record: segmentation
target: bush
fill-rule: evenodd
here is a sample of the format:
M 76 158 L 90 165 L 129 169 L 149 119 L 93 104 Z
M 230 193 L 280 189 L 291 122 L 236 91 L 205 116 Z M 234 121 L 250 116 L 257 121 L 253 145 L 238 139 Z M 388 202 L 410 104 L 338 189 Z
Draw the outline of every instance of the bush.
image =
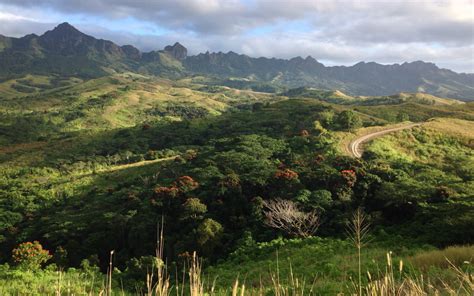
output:
M 48 250 L 43 249 L 42 245 L 37 241 L 32 242 L 27 242 L 20 244 L 17 248 L 13 249 L 12 253 L 12 257 L 13 261 L 21 267 L 30 270 L 35 270 L 40 268 L 42 264 L 49 260 L 52 256 L 50 254 Z
M 340 113 L 339 113 L 336 119 L 336 121 L 340 128 L 344 130 L 353 130 L 362 126 L 362 121 L 361 119 L 354 111 L 350 110 L 346 110 Z

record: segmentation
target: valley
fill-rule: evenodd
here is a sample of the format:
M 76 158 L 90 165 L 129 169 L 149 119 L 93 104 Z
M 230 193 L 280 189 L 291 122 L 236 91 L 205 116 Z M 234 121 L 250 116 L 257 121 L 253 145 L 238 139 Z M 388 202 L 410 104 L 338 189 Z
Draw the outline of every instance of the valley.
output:
M 186 48 L 178 42 L 159 51 L 142 52 L 132 46 L 123 46 L 87 35 L 68 24 L 62 24 L 42 35 L 0 39 L 0 295 L 11 295 L 193 295 L 396 295 L 381 291 L 387 288 L 403 291 L 400 295 L 469 295 L 472 290 L 472 262 L 474 234 L 474 108 L 473 74 L 461 74 L 422 62 L 387 65 L 371 63 L 327 67 L 310 57 L 289 59 L 252 58 L 231 52 L 188 55 Z M 272 202 L 284 208 L 292 220 L 271 225 Z M 302 231 L 305 225 L 312 223 L 311 231 Z

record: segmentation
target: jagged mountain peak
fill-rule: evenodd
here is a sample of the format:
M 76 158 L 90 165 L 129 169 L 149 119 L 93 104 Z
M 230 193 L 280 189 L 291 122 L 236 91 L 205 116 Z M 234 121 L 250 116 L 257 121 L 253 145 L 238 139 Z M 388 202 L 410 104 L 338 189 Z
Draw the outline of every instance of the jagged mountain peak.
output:
M 110 41 L 95 38 L 81 32 L 66 21 L 40 36 L 30 35 L 20 38 L 0 37 L 0 78 L 7 78 L 14 74 L 47 73 L 57 73 L 67 75 L 82 75 L 86 77 L 96 77 L 114 71 L 134 71 L 160 75 L 169 75 L 175 76 L 192 74 L 213 75 L 224 78 L 232 77 L 243 78 L 253 77 L 254 83 L 264 83 L 286 87 L 298 87 L 303 86 L 327 89 L 341 89 L 349 95 L 387 95 L 399 92 L 415 92 L 420 91 L 444 97 L 451 97 L 472 100 L 473 96 L 474 74 L 461 74 L 445 69 L 441 69 L 432 63 L 420 61 L 399 64 L 387 65 L 370 62 L 361 62 L 351 66 L 325 66 L 311 56 L 288 59 L 260 57 L 256 58 L 230 51 L 226 53 L 216 52 L 188 56 L 186 47 L 178 42 L 167 46 L 163 50 L 144 53 L 130 45 L 119 46 Z
M 48 31 L 41 36 L 41 37 L 54 36 L 65 36 L 70 37 L 77 36 L 86 35 L 77 29 L 73 26 L 66 22 L 64 22 L 55 27 L 53 30 Z
M 56 30 L 74 30 L 79 31 L 76 28 L 67 22 L 64 22 L 60 24 L 55 27 Z
M 176 42 L 173 46 L 169 45 L 164 48 L 164 51 L 168 53 L 175 58 L 179 60 L 184 60 L 187 56 L 187 51 L 186 47 L 185 47 L 178 42 Z
M 22 37 L 24 39 L 31 39 L 38 38 L 39 36 L 33 33 L 29 34 L 28 34 Z
M 435 70 L 439 70 L 439 66 L 438 68 L 434 63 L 417 60 L 419 61 L 409 62 L 405 62 L 400 66 L 403 67 L 408 68 L 416 70 L 426 71 Z

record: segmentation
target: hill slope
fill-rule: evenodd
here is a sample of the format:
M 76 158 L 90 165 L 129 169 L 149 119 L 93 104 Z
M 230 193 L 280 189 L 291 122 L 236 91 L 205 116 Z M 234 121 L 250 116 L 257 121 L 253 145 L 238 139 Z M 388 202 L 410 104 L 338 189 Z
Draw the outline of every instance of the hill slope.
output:
M 362 62 L 349 67 L 343 66 L 327 67 L 310 56 L 306 58 L 296 57 L 288 60 L 262 57 L 254 58 L 232 52 L 206 53 L 188 57 L 186 48 L 177 42 L 172 46 L 166 46 L 164 50 L 143 53 L 131 45 L 120 46 L 110 41 L 98 39 L 82 33 L 66 22 L 40 36 L 32 34 L 19 38 L 0 37 L 0 80 L 5 80 L 19 75 L 30 74 L 55 74 L 85 78 L 98 77 L 117 72 L 130 71 L 170 77 L 179 77 L 200 74 L 208 76 L 216 76 L 218 80 L 229 78 L 242 78 L 241 85 L 260 83 L 289 88 L 307 86 L 325 89 L 338 89 L 352 95 L 365 95 L 378 96 L 404 92 L 422 92 L 444 97 L 449 97 L 466 100 L 474 100 L 474 74 L 456 73 L 450 70 L 438 68 L 435 64 L 419 61 L 401 64 L 383 65 L 372 62 L 368 63 Z

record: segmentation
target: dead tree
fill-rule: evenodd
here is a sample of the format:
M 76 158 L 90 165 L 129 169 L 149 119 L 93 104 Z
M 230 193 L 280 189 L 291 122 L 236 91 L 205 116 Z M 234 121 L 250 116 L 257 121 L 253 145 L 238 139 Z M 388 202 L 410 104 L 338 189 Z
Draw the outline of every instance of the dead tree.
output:
M 264 213 L 266 218 L 264 222 L 266 226 L 282 230 L 291 236 L 304 237 L 308 237 L 314 234 L 317 230 L 320 224 L 320 219 L 319 214 L 315 211 L 305 212 L 301 211 L 295 203 L 289 200 L 275 199 L 274 200 L 264 201 L 263 204 L 265 208 Z

